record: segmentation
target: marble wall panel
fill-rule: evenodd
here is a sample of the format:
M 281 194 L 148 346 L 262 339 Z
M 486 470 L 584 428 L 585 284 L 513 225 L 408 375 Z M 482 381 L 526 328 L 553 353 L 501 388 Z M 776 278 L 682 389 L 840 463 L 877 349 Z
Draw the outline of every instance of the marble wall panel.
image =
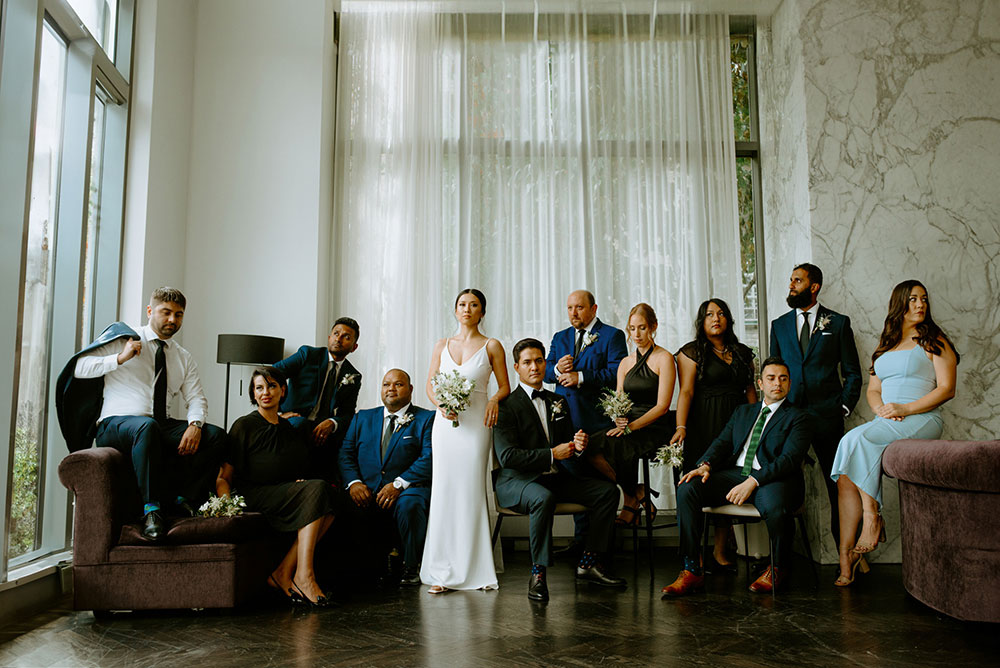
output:
M 1000 436 L 1000 395 L 993 389 L 1000 380 L 1000 188 L 995 187 L 1000 167 L 1000 3 L 974 0 L 922 0 L 914 2 L 871 0 L 786 0 L 759 34 L 765 252 L 777 251 L 774 263 L 786 262 L 788 234 L 809 239 L 808 257 L 828 274 L 821 301 L 851 316 L 863 364 L 870 357 L 880 331 L 892 285 L 907 278 L 918 278 L 928 286 L 935 320 L 952 336 L 963 355 L 956 398 L 944 406 L 945 438 L 988 439 Z M 884 494 L 891 541 L 877 554 L 879 560 L 899 560 L 897 494 L 890 480 Z M 820 526 L 827 513 L 818 475 L 809 482 L 811 525 Z M 785 294 L 787 277 L 768 262 L 768 304 Z M 803 232 L 801 205 L 792 194 L 805 187 L 808 198 L 807 230 Z M 863 398 L 849 426 L 872 417 Z M 805 162 L 786 159 L 796 143 L 805 145 Z M 789 103 L 799 83 L 801 75 L 804 104 Z M 833 558 L 827 539 L 822 552 L 825 560 Z M 791 231 L 785 227 L 790 218 L 797 219 Z

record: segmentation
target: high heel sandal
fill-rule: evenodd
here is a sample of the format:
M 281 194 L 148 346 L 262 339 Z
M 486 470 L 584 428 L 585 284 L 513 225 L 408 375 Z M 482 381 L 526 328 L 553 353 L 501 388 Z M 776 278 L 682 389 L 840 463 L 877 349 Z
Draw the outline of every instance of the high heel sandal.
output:
M 448 588 L 438 585 L 432 585 L 427 591 L 428 594 L 437 595 L 446 593 L 450 590 Z
M 615 519 L 615 524 L 621 526 L 633 526 L 638 524 L 640 513 L 640 508 L 633 506 L 624 505 L 619 514 Z M 624 519 L 622 514 L 627 512 L 631 514 L 631 519 Z
M 850 570 L 850 577 L 840 574 L 833 584 L 839 587 L 846 587 L 850 585 L 854 582 L 858 568 L 860 567 L 861 573 L 865 574 L 869 573 L 870 568 L 863 555 L 859 555 L 857 559 L 852 564 Z
M 877 541 L 873 544 L 857 542 L 852 552 L 859 554 L 866 554 L 871 552 L 876 548 L 878 544 L 886 541 L 885 525 L 882 517 L 880 513 L 874 513 L 875 521 L 877 521 L 880 526 Z M 864 513 L 863 516 L 872 516 L 872 513 Z M 862 532 L 864 532 L 864 528 L 863 526 Z
M 270 587 L 274 590 L 274 596 L 281 598 L 287 603 L 296 604 L 297 595 L 292 595 L 291 590 L 283 591 L 281 586 L 274 577 L 272 573 L 268 578 Z
M 312 601 L 293 581 L 291 587 L 288 592 L 294 603 L 320 608 L 331 606 L 332 601 L 324 594 L 319 595 L 316 601 Z M 292 591 L 293 587 L 295 591 Z

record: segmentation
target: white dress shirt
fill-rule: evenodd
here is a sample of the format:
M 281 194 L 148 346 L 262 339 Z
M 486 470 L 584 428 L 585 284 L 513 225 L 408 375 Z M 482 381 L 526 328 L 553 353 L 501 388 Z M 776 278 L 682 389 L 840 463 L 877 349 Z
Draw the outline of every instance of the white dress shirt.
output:
M 389 418 L 392 415 L 396 416 L 396 422 L 394 432 L 403 427 L 399 423 L 399 419 L 405 415 L 412 404 L 408 403 L 396 412 L 390 412 L 387 407 L 383 407 L 383 418 L 379 444 L 381 447 L 381 440 L 387 427 Z M 405 490 L 412 484 L 398 475 L 394 480 L 400 483 L 400 487 Z M 363 482 L 362 480 L 356 479 L 351 481 L 346 485 L 346 489 L 350 489 L 352 485 L 358 482 Z
M 762 431 L 766 428 L 767 424 L 783 403 L 785 398 L 771 404 L 762 404 L 761 412 L 763 410 L 763 406 L 766 405 L 770 412 L 766 415 Z M 747 438 L 736 462 L 736 468 L 742 468 L 744 465 L 751 438 L 754 430 L 752 428 L 750 434 Z M 752 469 L 761 469 L 756 453 L 755 452 L 752 464 Z M 757 418 L 755 418 L 754 425 L 761 415 L 759 411 Z
M 537 413 L 544 433 L 547 441 L 549 440 L 548 420 L 546 403 L 542 397 L 531 398 L 534 388 L 520 381 L 519 385 L 527 395 Z M 550 473 L 556 472 L 554 456 L 550 447 Z
M 582 353 L 584 349 L 586 340 L 590 334 L 597 321 L 596 317 L 583 329 L 584 335 L 584 344 L 581 344 L 580 352 Z M 577 371 L 578 380 L 577 383 L 578 387 L 583 385 L 584 377 L 583 371 Z M 579 336 L 580 329 L 576 329 L 574 332 L 574 350 L 576 340 Z
M 153 399 L 155 376 L 156 335 L 148 324 L 136 329 L 142 343 L 140 353 L 119 366 L 117 358 L 124 348 L 124 340 L 119 338 L 77 359 L 74 373 L 77 378 L 104 378 L 104 400 L 98 423 L 109 416 L 153 416 Z M 174 341 L 166 341 L 165 354 L 167 374 L 167 417 L 172 418 L 171 407 L 179 394 L 183 398 L 186 408 L 186 418 L 189 423 L 196 421 L 205 422 L 207 418 L 207 401 L 199 377 L 196 363 L 190 353 Z

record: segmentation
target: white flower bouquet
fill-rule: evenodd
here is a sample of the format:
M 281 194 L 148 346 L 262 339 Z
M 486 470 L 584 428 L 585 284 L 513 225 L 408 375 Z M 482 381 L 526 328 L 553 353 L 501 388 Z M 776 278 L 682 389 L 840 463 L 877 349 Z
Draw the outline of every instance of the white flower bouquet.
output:
M 240 495 L 232 494 L 219 497 L 213 494 L 199 509 L 199 515 L 205 517 L 232 517 L 242 514 L 246 506 L 244 498 Z
M 471 402 L 471 395 L 476 385 L 475 380 L 462 376 L 456 369 L 449 372 L 439 372 L 430 379 L 435 399 L 440 407 L 449 413 L 457 415 L 467 409 Z M 459 427 L 459 423 L 457 419 L 451 421 L 454 428 Z
M 598 405 L 601 408 L 605 415 L 613 420 L 620 418 L 628 417 L 633 407 L 633 403 L 629 396 L 623 390 L 612 393 L 606 391 L 600 399 Z
M 681 468 L 683 464 L 683 443 L 679 442 L 672 445 L 668 444 L 659 448 L 652 463 L 653 466 L 669 466 L 673 468 Z

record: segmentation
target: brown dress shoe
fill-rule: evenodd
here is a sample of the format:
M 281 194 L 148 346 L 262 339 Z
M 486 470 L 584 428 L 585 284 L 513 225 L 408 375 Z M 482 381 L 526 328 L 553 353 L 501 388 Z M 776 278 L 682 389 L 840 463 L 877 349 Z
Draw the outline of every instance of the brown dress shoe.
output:
M 671 597 L 679 597 L 694 593 L 703 589 L 705 576 L 696 575 L 688 570 L 682 570 L 676 579 L 673 583 L 662 588 L 661 592 L 664 598 Z
M 750 591 L 756 593 L 770 593 L 778 588 L 781 584 L 784 578 L 784 573 L 775 567 L 772 574 L 772 568 L 769 566 L 749 587 Z

